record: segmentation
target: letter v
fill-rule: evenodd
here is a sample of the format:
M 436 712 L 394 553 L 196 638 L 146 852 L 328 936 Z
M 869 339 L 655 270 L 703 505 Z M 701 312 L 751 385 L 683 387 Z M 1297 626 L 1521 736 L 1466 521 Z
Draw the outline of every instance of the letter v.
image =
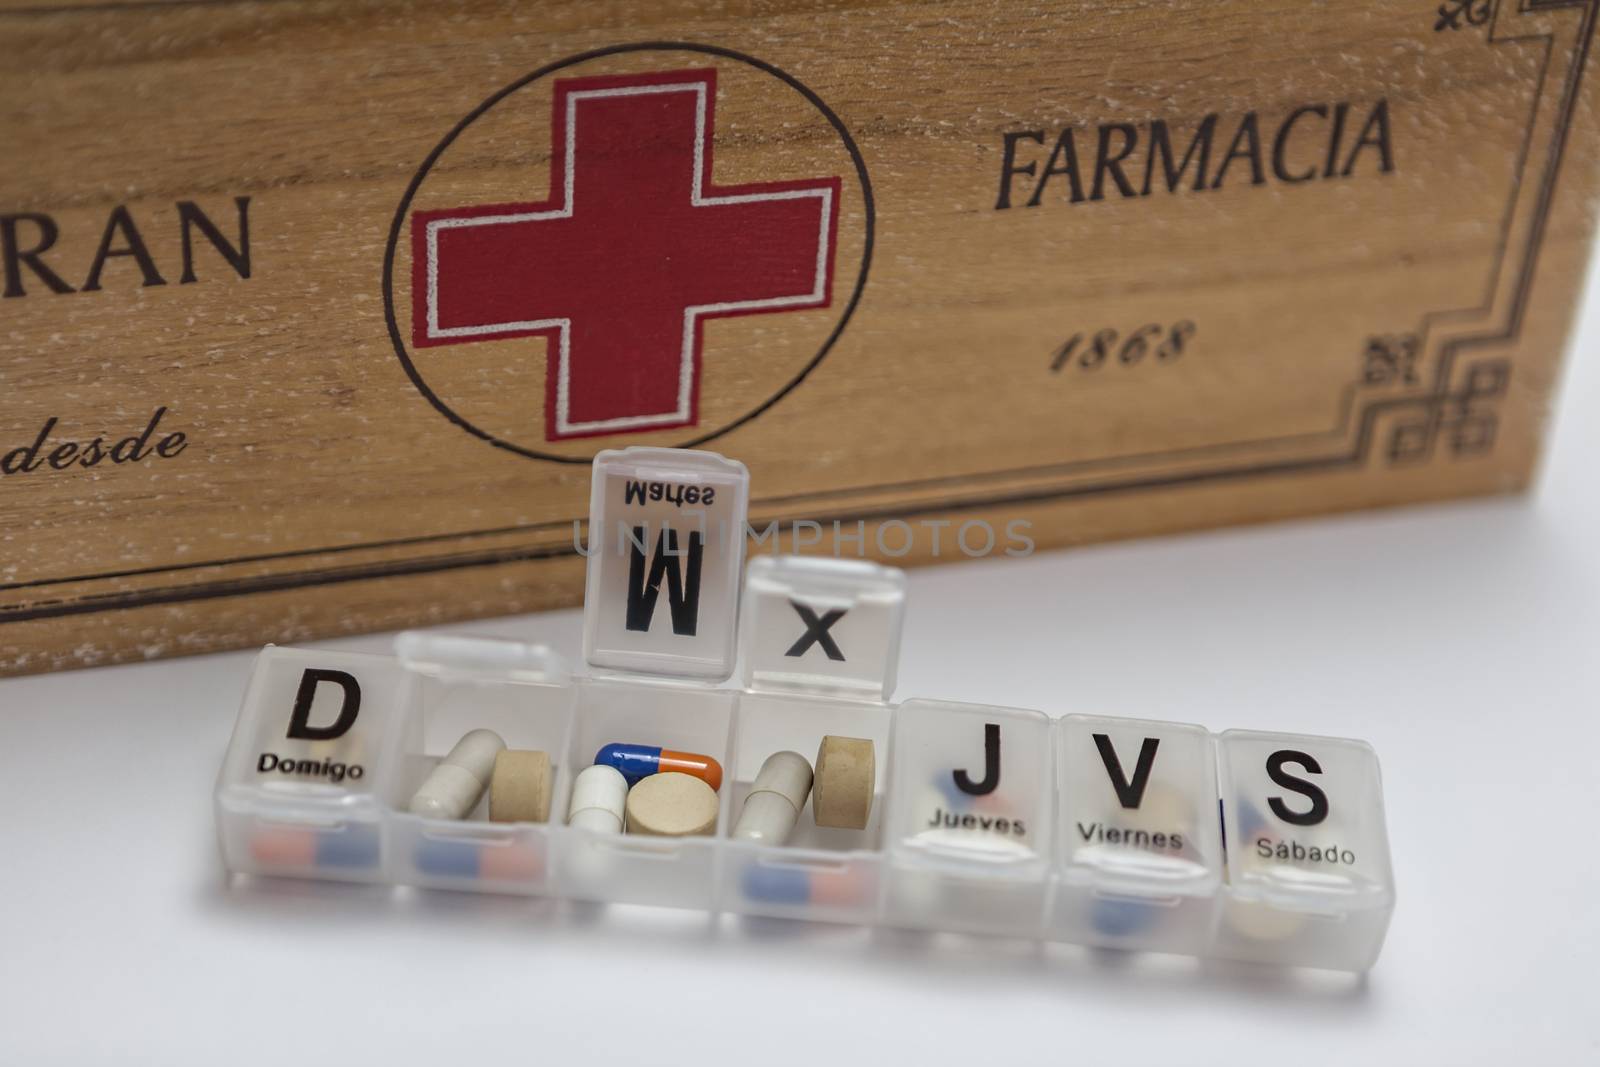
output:
M 1126 809 L 1136 809 L 1140 806 L 1149 778 L 1160 739 L 1147 737 L 1143 741 L 1131 783 L 1125 776 L 1119 759 L 1107 734 L 1097 734 L 1093 737 L 1121 806 Z

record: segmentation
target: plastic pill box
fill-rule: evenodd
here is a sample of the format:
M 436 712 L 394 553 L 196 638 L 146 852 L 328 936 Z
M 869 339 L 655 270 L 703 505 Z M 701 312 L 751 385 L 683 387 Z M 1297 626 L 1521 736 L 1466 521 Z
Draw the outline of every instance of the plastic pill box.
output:
M 595 463 L 585 624 L 586 674 L 574 675 L 550 649 L 514 641 L 406 632 L 388 657 L 267 646 L 258 657 L 214 794 L 223 857 L 230 871 L 670 906 L 757 915 L 957 931 L 1355 971 L 1371 967 L 1382 945 L 1395 900 L 1377 759 L 1362 741 L 1242 731 L 1213 735 L 1200 726 L 919 699 L 891 702 L 906 594 L 901 572 L 860 561 L 757 555 L 744 570 L 745 468 L 711 453 L 636 448 L 601 454 Z M 623 741 L 712 756 L 724 769 L 715 833 L 679 839 L 605 833 L 565 825 L 573 779 L 604 746 Z M 871 741 L 875 753 L 870 814 L 863 829 L 817 826 L 809 803 L 782 846 L 729 836 L 761 765 L 776 751 L 815 753 L 825 734 Z M 406 801 L 466 730 L 491 728 L 512 748 L 549 752 L 554 783 L 548 823 L 489 823 L 485 803 L 460 821 L 410 815 Z

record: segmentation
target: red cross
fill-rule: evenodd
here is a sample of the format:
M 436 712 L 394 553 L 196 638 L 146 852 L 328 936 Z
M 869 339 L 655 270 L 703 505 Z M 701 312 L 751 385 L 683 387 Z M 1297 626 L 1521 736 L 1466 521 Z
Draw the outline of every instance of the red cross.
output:
M 723 187 L 711 182 L 716 78 L 714 69 L 559 81 L 555 85 L 550 196 L 542 202 L 489 205 L 413 213 L 413 344 L 420 347 L 533 336 L 547 338 L 546 440 L 695 425 L 705 319 L 829 306 L 840 181 L 835 178 Z

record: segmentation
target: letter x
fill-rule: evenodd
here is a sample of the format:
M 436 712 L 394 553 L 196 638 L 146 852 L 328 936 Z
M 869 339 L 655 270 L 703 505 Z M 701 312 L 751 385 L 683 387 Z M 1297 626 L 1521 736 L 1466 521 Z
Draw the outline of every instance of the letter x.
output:
M 790 604 L 800 616 L 807 628 L 800 638 L 784 653 L 788 657 L 800 657 L 814 644 L 818 644 L 830 660 L 845 662 L 845 656 L 828 632 L 832 625 L 846 614 L 846 609 L 834 609 L 819 617 L 809 606 L 790 599 Z

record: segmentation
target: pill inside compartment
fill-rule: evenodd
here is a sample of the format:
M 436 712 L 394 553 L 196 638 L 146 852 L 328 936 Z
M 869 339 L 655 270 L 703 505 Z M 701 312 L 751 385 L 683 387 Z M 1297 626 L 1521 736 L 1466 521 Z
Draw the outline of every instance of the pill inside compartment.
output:
M 813 695 L 746 691 L 738 695 L 734 752 L 727 769 L 724 859 L 721 897 L 725 910 L 746 914 L 867 923 L 877 918 L 883 870 L 883 832 L 891 709 L 879 703 Z M 870 741 L 874 761 L 870 779 L 871 802 L 864 829 L 816 824 L 816 781 L 783 844 L 741 839 L 734 833 L 763 765 L 776 753 L 788 751 L 802 755 L 816 773 L 819 749 L 825 735 Z
M 397 882 L 425 887 L 532 894 L 548 890 L 551 831 L 564 822 L 570 770 L 563 756 L 576 692 L 560 671 L 544 671 L 536 658 L 520 663 L 488 656 L 498 646 L 510 652 L 529 647 L 477 639 L 464 639 L 477 643 L 466 651 L 479 653 L 470 670 L 419 655 L 412 698 L 403 719 L 401 749 L 393 788 L 388 797 Z M 490 822 L 490 777 L 484 776 L 482 794 L 462 819 L 432 818 L 411 813 L 411 801 L 424 782 L 464 736 L 475 730 L 493 731 L 511 752 L 545 752 L 550 759 L 551 809 L 548 822 Z M 483 666 L 486 659 L 497 664 L 491 671 Z
M 591 678 L 577 682 L 576 714 L 562 762 L 572 773 L 559 784 L 562 830 L 556 837 L 555 873 L 561 895 L 598 901 L 706 909 L 714 907 L 716 835 L 732 815 L 725 772 L 718 784 L 715 833 L 695 836 L 657 836 L 612 832 L 567 824 L 573 779 L 594 763 L 598 752 L 612 744 L 707 756 L 725 770 L 729 765 L 734 692 L 691 683 L 678 684 Z

